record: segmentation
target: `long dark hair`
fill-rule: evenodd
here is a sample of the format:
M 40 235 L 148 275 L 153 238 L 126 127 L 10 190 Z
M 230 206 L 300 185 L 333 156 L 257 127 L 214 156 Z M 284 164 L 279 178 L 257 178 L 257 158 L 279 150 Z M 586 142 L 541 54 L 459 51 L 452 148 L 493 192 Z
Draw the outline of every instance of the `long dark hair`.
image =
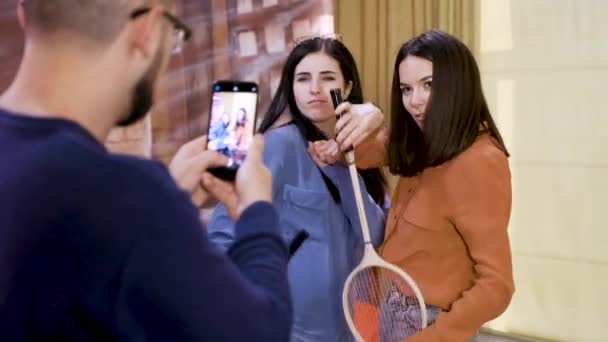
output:
M 280 82 L 266 114 L 259 127 L 259 132 L 263 133 L 270 129 L 280 116 L 288 109 L 292 116 L 293 122 L 307 141 L 325 140 L 329 138 L 309 120 L 299 109 L 296 103 L 293 88 L 296 67 L 306 55 L 313 53 L 322 52 L 336 60 L 339 64 L 346 85 L 351 82 L 352 88 L 348 96 L 345 100 L 355 104 L 363 103 L 362 89 L 358 71 L 353 57 L 349 50 L 338 39 L 315 37 L 299 43 L 291 52 L 283 68 Z M 359 170 L 368 191 L 376 203 L 384 205 L 386 182 L 381 169 L 369 169 L 367 170 Z
M 390 172 L 404 176 L 413 176 L 426 168 L 439 165 L 454 158 L 472 145 L 481 132 L 487 132 L 494 138 L 499 148 L 509 157 L 509 154 L 490 112 L 483 93 L 479 69 L 472 53 L 461 41 L 449 34 L 438 30 L 430 30 L 406 42 L 400 49 L 395 62 L 391 98 L 391 126 L 387 150 Z M 399 66 L 407 56 L 415 56 L 432 62 L 433 73 L 431 93 L 427 106 L 423 130 L 419 127 L 403 104 L 400 86 Z

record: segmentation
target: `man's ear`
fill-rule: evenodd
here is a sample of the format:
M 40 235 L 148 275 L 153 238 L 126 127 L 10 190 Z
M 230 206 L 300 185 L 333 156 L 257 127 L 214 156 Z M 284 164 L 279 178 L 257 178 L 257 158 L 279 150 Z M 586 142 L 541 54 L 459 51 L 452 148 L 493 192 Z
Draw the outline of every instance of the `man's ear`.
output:
M 131 25 L 129 33 L 129 41 L 131 48 L 138 51 L 146 58 L 152 58 L 161 40 L 156 36 L 160 34 L 160 25 L 157 23 L 162 20 L 163 6 L 157 5 L 152 7 L 150 11 L 137 18 L 133 19 Z
M 24 10 L 23 5 L 23 0 L 21 1 L 19 1 L 17 8 L 17 15 L 20 27 L 24 30 L 25 30 L 26 26 L 26 19 Z

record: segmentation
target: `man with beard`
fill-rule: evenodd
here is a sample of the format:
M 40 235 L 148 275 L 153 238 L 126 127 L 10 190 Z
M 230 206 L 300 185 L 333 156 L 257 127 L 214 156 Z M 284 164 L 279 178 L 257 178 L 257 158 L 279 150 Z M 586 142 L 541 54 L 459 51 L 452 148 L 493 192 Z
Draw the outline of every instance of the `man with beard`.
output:
M 207 168 L 226 164 L 226 158 L 211 151 L 201 151 L 201 146 L 191 146 L 179 152 L 170 166 L 178 185 L 160 163 L 107 153 L 102 143 L 112 126 L 129 124 L 144 116 L 151 106 L 154 83 L 166 66 L 170 51 L 179 51 L 191 31 L 169 11 L 172 0 L 22 0 L 17 10 L 26 38 L 24 57 L 14 81 L 0 99 L 0 341 L 285 341 L 289 336 L 291 309 L 286 273 L 287 251 L 280 238 L 277 215 L 271 203 L 271 175 L 261 162 L 263 143 L 258 137 L 234 184 L 225 183 L 204 172 Z M 199 203 L 212 194 L 225 203 L 236 221 L 238 239 L 226 257 L 209 242 L 190 196 Z M 256 180 L 245 185 L 246 177 Z

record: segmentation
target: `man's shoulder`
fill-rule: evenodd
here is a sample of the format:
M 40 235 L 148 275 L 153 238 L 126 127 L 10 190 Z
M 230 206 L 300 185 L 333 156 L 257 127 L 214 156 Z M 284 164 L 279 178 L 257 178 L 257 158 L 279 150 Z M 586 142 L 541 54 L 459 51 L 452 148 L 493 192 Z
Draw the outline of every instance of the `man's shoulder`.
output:
M 101 180 L 113 181 L 117 184 L 126 183 L 132 183 L 137 180 L 144 182 L 153 182 L 168 185 L 175 185 L 165 166 L 161 163 L 155 160 L 145 159 L 140 157 L 123 154 L 112 153 L 102 149 L 91 149 L 86 146 L 65 143 L 54 146 L 49 146 L 47 153 L 48 161 L 56 167 L 61 168 L 71 177 L 88 181 Z
M 155 183 L 164 187 L 168 187 L 173 189 L 177 187 L 166 166 L 157 160 L 148 159 L 122 154 L 109 154 L 106 163 L 114 165 L 115 171 L 123 175 L 127 175 L 130 177 L 139 179 L 143 182 L 148 183 Z
M 116 154 L 109 154 L 96 157 L 96 162 L 87 167 L 89 175 L 79 174 L 79 183 L 86 191 L 78 190 L 78 197 L 84 200 L 82 204 L 76 203 L 74 207 L 81 215 L 91 221 L 95 221 L 96 226 L 100 218 L 112 224 L 115 229 L 123 230 L 128 229 L 131 233 L 141 237 L 141 233 L 145 232 L 144 236 L 165 236 L 167 230 L 176 225 L 200 228 L 199 215 L 192 203 L 189 195 L 180 189 L 164 165 L 157 161 L 144 159 L 132 156 Z
M 111 183 L 117 194 L 121 194 L 123 197 L 140 201 L 150 206 L 150 208 L 161 206 L 166 202 L 171 201 L 181 203 L 182 201 L 189 205 L 191 204 L 187 196 L 178 186 L 165 165 L 158 161 L 120 154 L 108 154 L 105 159 L 101 162 L 107 170 L 99 175 L 104 178 L 102 183 Z
M 119 199 L 127 199 L 133 197 L 139 197 L 143 201 L 150 201 L 155 198 L 164 197 L 178 193 L 179 189 L 165 166 L 160 162 L 122 154 L 111 153 L 100 147 L 92 146 L 70 142 L 69 140 L 62 140 L 49 143 L 36 154 L 38 159 L 38 171 L 44 174 L 48 182 L 62 185 L 52 187 L 61 192 L 70 194 L 93 202 L 106 201 L 115 202 Z

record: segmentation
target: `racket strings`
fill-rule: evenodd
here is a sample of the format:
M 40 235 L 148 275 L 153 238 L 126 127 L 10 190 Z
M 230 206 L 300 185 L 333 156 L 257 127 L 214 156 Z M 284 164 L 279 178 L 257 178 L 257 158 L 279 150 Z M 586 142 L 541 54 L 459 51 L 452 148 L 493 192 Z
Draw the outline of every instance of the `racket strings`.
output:
M 396 342 L 413 335 L 422 329 L 423 325 L 421 312 L 422 308 L 409 283 L 398 274 L 389 269 L 377 266 L 362 269 L 354 275 L 351 282 L 347 285 L 348 313 L 356 329 L 363 341 Z

